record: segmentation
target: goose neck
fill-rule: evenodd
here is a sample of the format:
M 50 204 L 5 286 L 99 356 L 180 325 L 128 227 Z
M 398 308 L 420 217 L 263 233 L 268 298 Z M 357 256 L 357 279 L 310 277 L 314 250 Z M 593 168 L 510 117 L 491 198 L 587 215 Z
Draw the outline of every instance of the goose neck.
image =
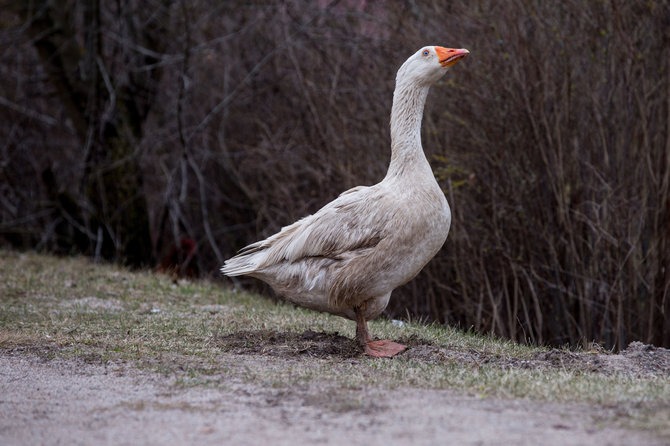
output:
M 421 144 L 421 125 L 424 108 L 429 88 L 410 83 L 397 82 L 391 114 L 391 146 L 392 150 L 391 161 L 387 177 L 397 175 L 410 169 L 415 169 L 417 164 L 431 169 L 425 157 Z

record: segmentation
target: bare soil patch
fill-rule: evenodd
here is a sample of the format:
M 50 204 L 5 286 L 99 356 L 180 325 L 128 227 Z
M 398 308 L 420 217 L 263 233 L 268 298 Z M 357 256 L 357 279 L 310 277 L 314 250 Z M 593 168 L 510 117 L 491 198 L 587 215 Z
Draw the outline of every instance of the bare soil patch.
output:
M 341 335 L 337 332 L 333 333 L 315 332 L 308 329 L 301 334 L 286 332 L 282 332 L 275 330 L 258 330 L 254 331 L 241 331 L 217 338 L 216 342 L 222 349 L 238 354 L 263 355 L 282 357 L 306 356 L 318 358 L 336 357 L 347 359 L 362 356 L 362 352 L 355 340 Z
M 456 349 L 442 348 L 427 344 L 414 345 L 405 353 L 406 357 L 425 362 L 456 361 L 481 365 L 488 364 L 506 368 L 517 367 L 531 369 L 544 369 L 557 368 L 597 372 L 605 374 L 622 373 L 643 377 L 650 376 L 666 375 L 670 374 L 670 350 L 643 344 L 639 342 L 634 342 L 618 354 L 603 352 L 582 352 L 578 353 L 564 350 L 556 349 L 546 352 L 538 352 L 529 358 L 524 358 L 502 355 L 493 355 L 489 353 L 472 350 L 468 351 L 461 351 Z
M 596 372 L 605 374 L 622 373 L 640 377 L 670 375 L 670 350 L 636 342 L 631 343 L 626 349 L 617 354 L 602 351 L 582 352 L 573 352 L 559 349 L 537 352 L 531 357 L 517 357 L 473 350 L 464 351 L 454 347 L 439 347 L 420 337 L 412 336 L 398 340 L 409 348 L 399 356 L 406 359 L 427 363 L 454 362 L 477 365 L 492 365 L 503 368 L 552 369 L 560 368 L 564 369 Z M 344 359 L 362 357 L 362 353 L 355 340 L 336 333 L 315 332 L 307 329 L 302 334 L 272 330 L 239 331 L 219 338 L 215 342 L 223 349 L 237 354 L 254 355 L 264 355 L 280 357 L 298 357 L 302 356 L 320 358 L 338 357 Z

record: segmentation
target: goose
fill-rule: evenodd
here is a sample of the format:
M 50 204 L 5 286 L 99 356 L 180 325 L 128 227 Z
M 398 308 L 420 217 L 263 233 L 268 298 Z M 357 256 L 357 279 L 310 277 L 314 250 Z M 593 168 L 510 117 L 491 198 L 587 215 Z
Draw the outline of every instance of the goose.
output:
M 342 193 L 315 213 L 299 220 L 266 239 L 249 245 L 224 263 L 221 272 L 227 276 L 247 275 L 265 281 L 277 293 L 296 305 L 344 317 L 356 321 L 356 338 L 365 354 L 374 357 L 392 357 L 405 350 L 406 346 L 389 340 L 372 340 L 366 322 L 379 316 L 387 306 L 393 290 L 414 278 L 445 243 L 451 223 L 451 211 L 444 194 L 436 181 L 421 144 L 421 122 L 429 88 L 447 72 L 449 68 L 469 54 L 469 50 L 427 45 L 409 57 L 398 70 L 390 120 L 391 158 L 387 173 L 381 182 L 371 186 L 357 186 Z

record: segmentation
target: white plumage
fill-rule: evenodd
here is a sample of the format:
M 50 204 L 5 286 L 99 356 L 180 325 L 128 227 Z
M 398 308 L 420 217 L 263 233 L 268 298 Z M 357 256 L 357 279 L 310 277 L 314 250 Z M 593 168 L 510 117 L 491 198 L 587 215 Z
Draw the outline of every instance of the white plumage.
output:
M 225 262 L 221 270 L 227 276 L 250 275 L 266 282 L 279 294 L 298 305 L 346 317 L 357 321 L 357 338 L 367 354 L 374 356 L 393 356 L 406 347 L 387 340 L 373 341 L 368 334 L 366 321 L 378 316 L 387 306 L 392 290 L 412 279 L 437 252 L 446 240 L 451 220 L 450 209 L 421 147 L 420 132 L 423 111 L 429 87 L 443 75 L 449 67 L 468 54 L 467 50 L 428 46 L 416 52 L 402 65 L 397 74 L 391 118 L 392 158 L 386 177 L 379 183 L 370 187 L 358 186 L 347 191 L 315 213 L 283 228 L 277 234 L 243 248 L 239 254 Z

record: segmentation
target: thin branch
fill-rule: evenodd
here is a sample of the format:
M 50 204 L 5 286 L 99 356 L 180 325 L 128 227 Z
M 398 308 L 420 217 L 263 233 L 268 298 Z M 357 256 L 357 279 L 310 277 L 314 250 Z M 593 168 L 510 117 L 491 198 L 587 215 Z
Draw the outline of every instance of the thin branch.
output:
M 52 117 L 36 111 L 27 108 L 12 102 L 5 98 L 0 96 L 0 104 L 12 110 L 20 113 L 30 118 L 40 121 L 49 126 L 54 126 L 59 124 L 58 120 Z

